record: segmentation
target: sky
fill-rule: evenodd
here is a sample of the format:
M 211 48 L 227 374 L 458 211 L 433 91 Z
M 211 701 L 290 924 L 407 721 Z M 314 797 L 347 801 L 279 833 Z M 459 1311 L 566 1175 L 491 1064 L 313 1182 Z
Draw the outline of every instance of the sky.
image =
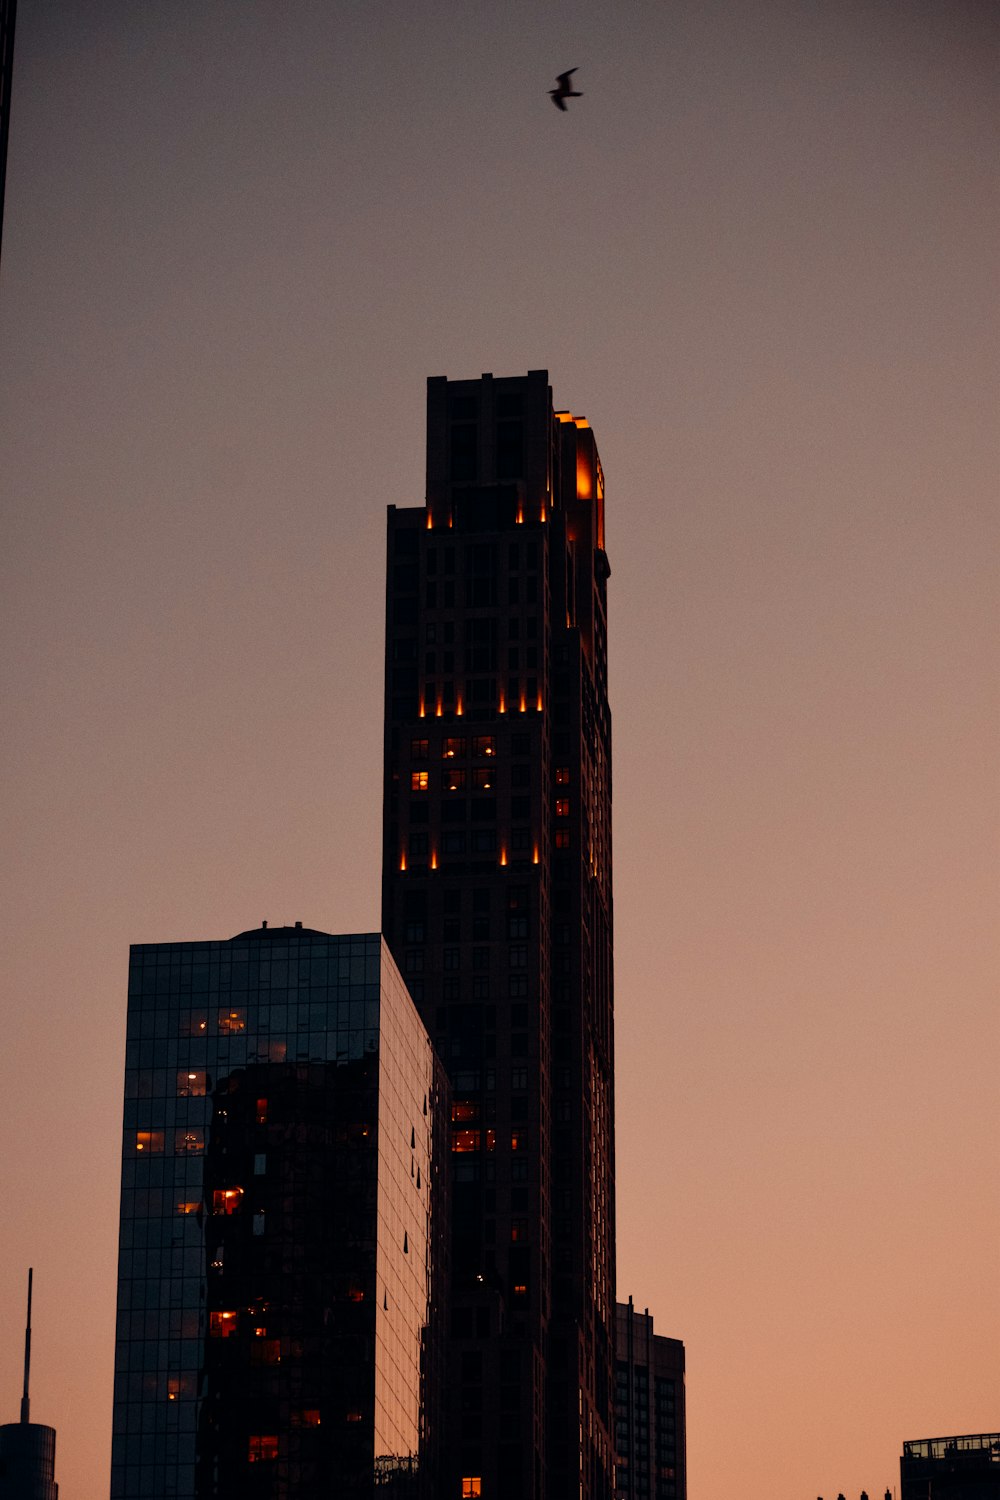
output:
M 1000 1430 L 996 1048 L 1000 861 L 997 606 L 997 12 L 972 0 L 493 0 L 149 0 L 20 0 L 0 284 L 2 831 L 3 1046 L 0 1050 L 0 1420 L 17 1419 L 25 1271 L 36 1268 L 32 1418 L 58 1427 L 57 1479 L 67 1500 L 96 1500 L 108 1490 L 127 944 L 229 937 L 266 919 L 345 933 L 378 928 L 385 506 L 423 503 L 425 377 L 549 370 L 556 403 L 592 421 L 606 474 L 615 827 L 618 1288 L 687 1345 L 690 1500 L 807 1500 L 895 1486 L 904 1438 Z M 572 66 L 583 96 L 558 114 L 546 92 Z

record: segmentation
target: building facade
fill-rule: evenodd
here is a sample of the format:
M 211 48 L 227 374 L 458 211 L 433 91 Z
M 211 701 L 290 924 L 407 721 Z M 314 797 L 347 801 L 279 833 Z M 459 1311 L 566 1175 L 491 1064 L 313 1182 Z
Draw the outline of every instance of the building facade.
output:
M 520 378 L 428 382 L 426 504 L 405 510 L 389 507 L 384 779 L 383 931 L 451 1079 L 452 1264 L 447 1473 L 441 1500 L 613 1500 L 612 1402 L 615 1289 L 611 796 L 611 733 L 607 691 L 607 559 L 604 534 L 604 479 L 593 433 L 585 420 L 554 410 L 545 370 Z
M 617 1467 L 616 1500 L 686 1500 L 686 1438 L 685 1351 L 682 1341 L 654 1334 L 652 1316 L 636 1312 L 631 1297 L 627 1304 L 617 1305 L 616 1374 L 615 1406 Z
M 1000 1500 L 1000 1432 L 905 1441 L 900 1462 L 900 1500 Z
M 372 1500 L 373 1495 L 438 1500 L 442 1359 L 447 1260 L 447 1081 L 380 935 L 342 936 L 266 925 L 228 941 L 137 945 L 130 952 L 112 1483 L 115 1500 L 291 1500 Z

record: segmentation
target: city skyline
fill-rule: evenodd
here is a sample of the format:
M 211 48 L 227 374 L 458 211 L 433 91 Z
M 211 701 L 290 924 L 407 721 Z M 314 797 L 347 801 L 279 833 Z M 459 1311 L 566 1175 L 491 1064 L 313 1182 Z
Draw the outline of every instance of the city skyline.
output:
M 17 1412 L 23 1270 L 36 1267 L 34 1417 L 57 1428 L 62 1493 L 103 1493 L 108 1472 L 124 967 L 127 942 L 209 939 L 267 920 L 367 932 L 378 923 L 384 505 L 423 501 L 423 381 L 547 367 L 558 396 L 594 422 L 613 487 L 612 709 L 615 717 L 618 1284 L 687 1347 L 690 1494 L 710 1500 L 738 1481 L 747 1500 L 884 1490 L 913 1434 L 995 1431 L 997 1291 L 992 1277 L 996 898 L 993 342 L 989 324 L 994 20 L 976 3 L 813 14 L 782 2 L 747 13 L 730 4 L 493 13 L 344 7 L 217 4 L 189 14 L 21 2 L 0 278 L 0 415 L 6 507 L 8 870 L 2 898 L 10 963 L 1 1119 L 7 1198 L 1 1261 L 14 1290 L 0 1305 L 0 1420 Z M 556 74 L 574 64 L 582 97 L 562 116 L 546 96 Z

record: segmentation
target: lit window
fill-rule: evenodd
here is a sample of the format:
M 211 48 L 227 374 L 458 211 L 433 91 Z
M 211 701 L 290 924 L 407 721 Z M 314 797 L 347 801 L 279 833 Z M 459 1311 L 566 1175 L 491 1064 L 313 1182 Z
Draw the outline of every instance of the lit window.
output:
M 480 1132 L 477 1128 L 454 1129 L 452 1137 L 452 1152 L 457 1153 L 464 1153 L 478 1151 L 480 1147 Z
M 248 1460 L 251 1463 L 277 1460 L 278 1455 L 278 1437 L 274 1434 L 264 1436 L 253 1436 L 249 1437 Z
M 266 1124 L 267 1120 L 268 1101 L 267 1098 L 258 1098 L 256 1102 L 256 1107 L 255 1118 L 258 1125 Z
M 443 758 L 448 759 L 460 758 L 465 756 L 467 752 L 467 742 L 465 738 L 461 737 L 449 737 L 444 740 L 443 754 Z
M 426 739 L 412 739 L 410 745 L 410 755 L 412 760 L 416 761 L 428 759 L 429 747 L 429 741 Z
M 145 1154 L 162 1153 L 164 1149 L 164 1132 L 155 1130 L 141 1130 L 136 1132 L 135 1139 L 135 1152 Z
M 528 1221 L 524 1218 L 516 1218 L 511 1220 L 510 1233 L 510 1238 L 512 1242 L 522 1242 L 528 1238 Z
M 429 782 L 429 773 L 426 771 L 413 771 L 411 774 L 411 791 L 427 791 Z
M 570 802 L 568 798 L 561 798 L 556 800 L 555 809 L 557 817 L 568 817 L 570 814 Z
M 176 1130 L 174 1144 L 175 1154 L 183 1154 L 190 1153 L 197 1154 L 203 1152 L 205 1147 L 205 1133 L 203 1128 L 183 1127 Z
M 351 1410 L 346 1413 L 346 1421 L 349 1423 L 359 1423 L 363 1420 L 363 1416 L 361 1412 L 356 1410 Z
M 209 1317 L 209 1333 L 212 1338 L 228 1338 L 234 1336 L 237 1331 L 237 1311 L 211 1311 Z
M 321 1423 L 320 1411 L 316 1409 L 307 1409 L 301 1410 L 293 1409 L 291 1413 L 291 1426 L 296 1427 L 318 1427 Z
M 179 1096 L 184 1097 L 204 1096 L 207 1091 L 207 1073 L 203 1070 L 192 1071 L 185 1069 L 180 1069 L 177 1075 L 177 1092 Z
M 476 1476 L 471 1477 L 463 1477 L 461 1481 L 461 1500 L 479 1500 L 482 1495 L 481 1478 Z
M 213 1213 L 218 1214 L 230 1215 L 236 1212 L 240 1206 L 244 1190 L 240 1186 L 213 1190 Z
M 570 784 L 570 769 L 567 767 L 561 767 L 556 769 L 555 776 L 556 784 L 562 786 Z
M 194 1377 L 190 1374 L 180 1374 L 167 1377 L 167 1400 L 173 1401 L 195 1395 L 194 1386 Z
M 495 739 L 493 735 L 475 736 L 472 742 L 472 754 L 477 757 L 493 757 L 496 753 Z
M 479 1105 L 477 1101 L 469 1100 L 457 1100 L 452 1103 L 451 1116 L 453 1122 L 464 1122 L 479 1119 Z
M 228 1034 L 243 1032 L 246 1028 L 246 1016 L 244 1011 L 230 1010 L 219 1013 L 218 1028 L 221 1034 Z
M 466 783 L 466 773 L 464 769 L 457 767 L 449 767 L 443 774 L 443 786 L 446 791 L 455 791 L 464 790 Z
M 563 829 L 556 832 L 555 839 L 555 847 L 558 849 L 568 849 L 570 846 L 570 835 L 568 830 Z
M 473 771 L 473 785 L 475 790 L 488 790 L 493 788 L 495 784 L 495 773 L 490 769 L 477 769 Z
M 196 1214 L 201 1210 L 201 1205 L 200 1201 L 182 1201 L 177 1203 L 177 1213 L 184 1215 L 189 1215 Z
M 511 1134 L 511 1150 L 515 1152 L 519 1150 L 523 1150 L 525 1146 L 525 1136 L 523 1131 L 513 1131 Z

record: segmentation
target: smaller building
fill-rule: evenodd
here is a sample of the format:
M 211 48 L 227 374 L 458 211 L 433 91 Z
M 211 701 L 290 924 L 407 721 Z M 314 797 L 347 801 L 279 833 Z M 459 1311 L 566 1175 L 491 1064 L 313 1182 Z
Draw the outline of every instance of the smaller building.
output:
M 617 1304 L 615 1409 L 616 1431 L 616 1475 L 615 1500 L 686 1500 L 686 1449 L 685 1350 L 681 1340 L 654 1334 L 652 1315 L 635 1311 L 631 1296 L 627 1304 Z
M 19 1422 L 0 1425 L 0 1497 L 4 1500 L 58 1500 L 58 1488 L 54 1478 L 56 1433 L 54 1427 L 30 1422 L 29 1378 L 30 1374 L 32 1272 L 29 1268 L 24 1371 L 24 1382 Z
M 1000 1500 L 1000 1432 L 904 1441 L 900 1463 L 900 1500 Z

